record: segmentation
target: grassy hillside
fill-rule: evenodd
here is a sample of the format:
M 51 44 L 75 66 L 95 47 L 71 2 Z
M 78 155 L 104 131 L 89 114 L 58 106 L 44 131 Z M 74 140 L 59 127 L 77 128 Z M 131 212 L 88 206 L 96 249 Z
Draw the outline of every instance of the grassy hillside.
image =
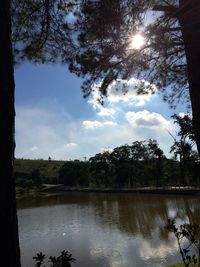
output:
M 36 177 L 37 176 L 41 178 L 42 182 L 46 183 L 50 182 L 54 182 L 58 177 L 58 172 L 60 168 L 64 163 L 64 161 L 46 160 L 40 160 L 20 159 L 16 159 L 15 161 L 15 165 L 14 170 L 16 180 L 17 179 L 32 179 Z

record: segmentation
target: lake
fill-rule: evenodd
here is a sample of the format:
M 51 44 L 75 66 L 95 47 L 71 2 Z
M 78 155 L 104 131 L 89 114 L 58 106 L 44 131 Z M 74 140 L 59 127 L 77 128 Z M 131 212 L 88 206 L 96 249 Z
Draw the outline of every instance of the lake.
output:
M 196 196 L 155 195 L 145 194 L 117 193 L 101 193 L 69 192 L 64 194 L 33 198 L 27 198 L 18 200 L 18 217 L 21 249 L 22 267 L 28 267 L 35 266 L 32 258 L 36 253 L 41 251 L 48 256 L 52 256 L 59 255 L 61 251 L 68 250 L 77 261 L 71 266 L 78 267 L 156 267 L 165 266 L 170 263 L 181 261 L 176 241 L 172 234 L 167 231 L 165 227 L 168 218 L 175 218 L 178 223 L 187 222 L 200 223 L 200 197 Z

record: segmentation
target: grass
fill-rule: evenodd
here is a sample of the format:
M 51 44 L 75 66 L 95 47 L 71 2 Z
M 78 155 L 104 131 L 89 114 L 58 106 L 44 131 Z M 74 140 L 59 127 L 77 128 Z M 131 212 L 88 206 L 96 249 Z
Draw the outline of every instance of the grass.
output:
M 29 177 L 29 176 L 33 171 L 38 170 L 42 178 L 57 178 L 58 176 L 58 172 L 60 168 L 64 163 L 64 161 L 46 160 L 40 159 L 36 160 L 24 159 L 15 159 L 15 167 L 14 165 L 15 177 L 18 178 L 24 178 Z

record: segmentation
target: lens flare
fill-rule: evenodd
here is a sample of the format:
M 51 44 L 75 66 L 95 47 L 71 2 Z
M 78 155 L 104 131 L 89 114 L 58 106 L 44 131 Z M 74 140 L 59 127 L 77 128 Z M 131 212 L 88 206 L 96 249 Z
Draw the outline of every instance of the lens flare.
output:
M 145 42 L 145 40 L 144 36 L 143 36 L 139 33 L 134 35 L 133 35 L 130 40 L 130 48 L 133 49 L 139 50 L 140 49 L 144 46 Z

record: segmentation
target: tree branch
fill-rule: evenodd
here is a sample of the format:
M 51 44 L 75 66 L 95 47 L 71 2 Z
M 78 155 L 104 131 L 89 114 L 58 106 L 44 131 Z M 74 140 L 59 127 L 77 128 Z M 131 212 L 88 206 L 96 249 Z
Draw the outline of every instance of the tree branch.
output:
M 159 11 L 163 12 L 161 11 L 168 13 L 168 14 L 178 11 L 178 8 L 177 7 L 167 6 L 156 5 L 151 9 L 154 11 Z

